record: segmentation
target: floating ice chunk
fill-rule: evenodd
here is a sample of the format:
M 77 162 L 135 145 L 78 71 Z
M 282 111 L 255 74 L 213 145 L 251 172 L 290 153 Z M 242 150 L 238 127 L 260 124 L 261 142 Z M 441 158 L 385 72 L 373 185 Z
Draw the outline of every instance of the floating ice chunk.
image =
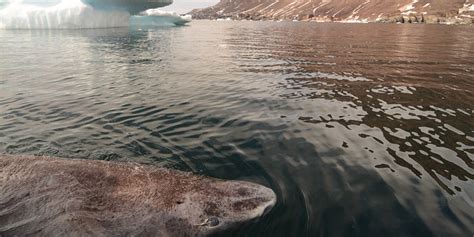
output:
M 192 21 L 192 15 L 180 15 L 174 12 L 170 12 L 164 11 L 157 9 L 150 9 L 140 13 L 138 16 L 133 16 L 131 19 L 131 26 L 143 26 L 166 25 L 183 25 Z

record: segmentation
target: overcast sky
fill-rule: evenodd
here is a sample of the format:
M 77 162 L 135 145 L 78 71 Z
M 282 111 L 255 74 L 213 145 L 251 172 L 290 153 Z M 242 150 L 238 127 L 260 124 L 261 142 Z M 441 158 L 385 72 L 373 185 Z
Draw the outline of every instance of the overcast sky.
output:
M 186 13 L 196 8 L 202 8 L 206 7 L 211 6 L 217 3 L 220 0 L 174 0 L 174 2 L 172 5 L 162 8 L 159 9 L 161 10 L 170 11 L 174 11 L 181 14 Z

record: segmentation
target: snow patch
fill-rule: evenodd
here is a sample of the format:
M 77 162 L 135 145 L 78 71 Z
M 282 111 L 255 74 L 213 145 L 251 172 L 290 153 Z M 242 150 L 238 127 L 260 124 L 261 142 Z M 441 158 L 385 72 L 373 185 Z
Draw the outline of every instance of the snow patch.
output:
M 370 4 L 370 0 L 368 0 L 366 1 L 355 8 L 351 14 L 348 18 L 348 19 L 352 19 L 357 20 L 359 17 L 357 15 L 361 9 L 365 7 L 369 2 Z
M 474 11 L 474 4 L 469 3 L 465 3 L 462 8 L 459 9 L 459 13 L 467 12 L 472 11 Z
M 368 19 L 360 19 L 359 21 L 358 17 L 354 19 L 348 19 L 340 21 L 338 21 L 336 22 L 345 23 L 369 23 Z
M 411 2 L 411 3 L 404 6 L 398 9 L 402 12 L 405 12 L 413 10 L 415 8 L 414 5 L 414 4 L 418 3 L 419 0 L 413 0 L 413 2 Z
M 376 21 L 378 21 L 382 20 L 383 13 L 382 13 L 378 15 L 376 19 Z

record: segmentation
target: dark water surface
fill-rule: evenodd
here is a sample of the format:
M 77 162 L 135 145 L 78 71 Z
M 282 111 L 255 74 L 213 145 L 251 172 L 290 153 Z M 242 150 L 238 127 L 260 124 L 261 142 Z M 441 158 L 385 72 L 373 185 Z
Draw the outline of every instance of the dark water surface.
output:
M 49 155 L 53 156 L 140 162 L 192 171 L 220 178 L 247 180 L 267 185 L 275 190 L 279 200 L 273 211 L 259 222 L 240 229 L 230 234 L 245 236 L 473 236 L 474 229 L 474 26 L 354 24 L 324 24 L 289 22 L 222 22 L 196 21 L 187 27 L 69 31 L 0 31 L 0 153 Z

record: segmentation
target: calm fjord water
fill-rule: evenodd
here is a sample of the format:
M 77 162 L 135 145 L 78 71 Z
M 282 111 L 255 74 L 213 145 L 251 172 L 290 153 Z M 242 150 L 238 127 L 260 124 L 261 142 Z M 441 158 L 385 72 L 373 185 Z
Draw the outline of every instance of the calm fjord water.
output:
M 188 170 L 220 178 L 248 180 L 270 186 L 278 195 L 278 203 L 272 212 L 260 221 L 228 234 L 247 236 L 472 236 L 474 230 L 474 26 L 347 24 L 324 24 L 289 22 L 223 22 L 197 21 L 186 27 L 60 31 L 0 31 L 0 153 L 29 154 L 139 162 Z

